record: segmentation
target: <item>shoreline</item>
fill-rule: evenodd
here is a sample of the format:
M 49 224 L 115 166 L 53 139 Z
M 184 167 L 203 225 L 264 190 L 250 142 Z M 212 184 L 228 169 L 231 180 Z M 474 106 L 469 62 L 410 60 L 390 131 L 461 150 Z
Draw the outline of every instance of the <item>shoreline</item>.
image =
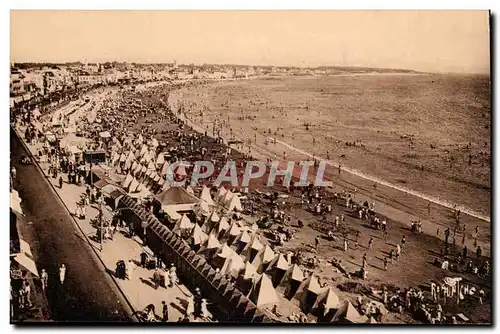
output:
M 361 171 L 353 167 L 348 167 L 342 164 L 342 170 L 353 175 L 399 191 L 407 195 L 413 196 L 451 210 L 456 206 L 463 213 L 475 218 L 491 224 L 491 215 L 486 215 L 480 211 L 466 205 L 454 202 L 450 200 L 436 196 L 430 195 L 422 191 L 399 185 L 381 178 Z M 286 142 L 276 139 L 276 142 L 290 150 L 297 152 L 310 158 L 317 158 L 320 156 L 311 154 Z M 206 130 L 195 121 L 189 118 L 189 115 L 174 113 L 179 118 L 188 121 L 190 126 L 197 129 L 198 132 L 202 133 Z M 278 80 L 283 77 L 294 78 L 314 78 L 322 76 L 277 76 L 275 77 L 270 77 Z M 428 75 L 425 73 L 381 73 L 382 76 L 386 74 L 393 75 Z M 322 159 L 329 165 L 336 168 L 338 165 L 338 161 Z M 174 110 L 174 104 L 178 106 L 179 97 L 173 104 L 169 96 L 168 104 L 171 110 Z M 356 74 L 350 74 L 346 75 L 330 75 L 331 77 L 340 76 L 359 76 Z M 171 91 L 171 93 L 177 92 L 187 87 L 180 87 Z M 226 141 L 230 140 L 223 131 L 221 135 Z M 370 73 L 363 73 L 359 75 L 380 75 L 379 73 L 372 74 Z M 268 140 L 273 140 L 275 139 L 267 135 L 263 135 Z M 259 148 L 252 142 L 252 150 Z M 212 131 L 208 131 L 208 136 L 213 137 Z M 233 137 L 239 139 L 233 132 Z M 259 133 L 260 136 L 263 134 Z

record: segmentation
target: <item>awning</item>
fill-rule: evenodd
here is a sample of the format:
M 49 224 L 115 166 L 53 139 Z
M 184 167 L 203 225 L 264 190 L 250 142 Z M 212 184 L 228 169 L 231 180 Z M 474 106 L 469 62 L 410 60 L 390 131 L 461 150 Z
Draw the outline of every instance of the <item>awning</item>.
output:
M 38 277 L 39 277 L 39 275 L 35 264 L 33 260 L 23 253 L 20 253 L 14 256 L 14 260 L 18 263 L 23 267 L 29 271 L 34 275 Z
M 12 210 L 19 214 L 24 215 L 22 209 L 20 205 L 21 199 L 18 197 L 17 192 L 12 192 L 10 195 L 10 206 Z
M 181 219 L 182 217 L 178 212 L 170 208 L 166 208 L 164 211 L 171 219 L 176 221 L 177 220 Z
M 19 237 L 20 245 L 20 249 L 21 253 L 25 253 L 32 257 L 33 257 L 30 246 L 29 245 L 27 242 L 20 238 Z

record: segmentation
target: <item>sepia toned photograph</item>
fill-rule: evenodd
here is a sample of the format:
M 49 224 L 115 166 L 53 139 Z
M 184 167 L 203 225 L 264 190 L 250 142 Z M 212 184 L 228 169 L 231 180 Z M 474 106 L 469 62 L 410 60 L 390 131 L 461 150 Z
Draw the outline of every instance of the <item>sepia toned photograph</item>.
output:
M 15 325 L 69 323 L 164 325 L 176 323 L 233 324 L 321 324 L 375 327 L 379 325 L 492 325 L 492 88 L 490 43 L 491 13 L 487 10 L 385 11 L 312 10 L 308 11 L 40 10 L 10 10 L 10 323 Z

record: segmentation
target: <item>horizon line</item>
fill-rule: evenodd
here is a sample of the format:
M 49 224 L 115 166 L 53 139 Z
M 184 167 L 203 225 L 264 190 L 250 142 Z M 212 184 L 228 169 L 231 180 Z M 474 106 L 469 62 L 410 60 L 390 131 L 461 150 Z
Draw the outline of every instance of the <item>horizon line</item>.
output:
M 224 63 L 192 63 L 180 63 L 176 66 L 195 66 L 200 67 L 205 65 L 210 66 L 228 66 L 251 67 L 267 67 L 290 68 L 308 69 L 327 68 L 339 68 L 362 69 L 387 70 L 411 72 L 421 74 L 457 74 L 480 75 L 487 75 L 491 76 L 491 66 L 489 72 L 467 72 L 441 71 L 443 72 L 435 71 L 424 71 L 406 68 L 398 68 L 382 67 L 359 65 L 326 65 L 304 66 L 298 65 L 254 64 L 253 65 L 232 63 L 234 64 Z M 72 61 L 57 62 L 51 61 L 11 61 L 10 64 L 39 64 L 60 65 L 64 65 L 74 63 L 100 63 L 138 64 L 141 65 L 165 65 L 174 63 L 176 61 L 166 62 L 161 62 L 127 61 L 109 60 L 105 61 L 72 60 Z

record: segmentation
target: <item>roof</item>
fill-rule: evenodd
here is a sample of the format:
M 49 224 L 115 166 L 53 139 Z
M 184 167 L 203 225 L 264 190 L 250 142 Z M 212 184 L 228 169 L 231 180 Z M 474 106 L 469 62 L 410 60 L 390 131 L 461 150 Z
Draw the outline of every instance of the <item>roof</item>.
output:
M 190 204 L 197 203 L 200 201 L 196 197 L 190 194 L 184 189 L 180 187 L 172 187 L 153 197 L 163 205 L 180 204 Z

